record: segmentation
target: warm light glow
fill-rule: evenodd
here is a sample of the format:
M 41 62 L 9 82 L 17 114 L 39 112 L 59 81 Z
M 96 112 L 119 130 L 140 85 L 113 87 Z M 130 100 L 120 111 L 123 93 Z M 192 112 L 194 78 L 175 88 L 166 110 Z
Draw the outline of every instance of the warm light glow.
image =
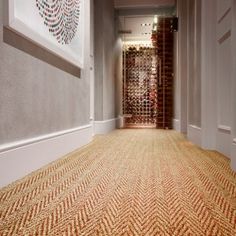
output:
M 157 24 L 158 22 L 158 16 L 156 14 L 154 17 L 154 24 Z

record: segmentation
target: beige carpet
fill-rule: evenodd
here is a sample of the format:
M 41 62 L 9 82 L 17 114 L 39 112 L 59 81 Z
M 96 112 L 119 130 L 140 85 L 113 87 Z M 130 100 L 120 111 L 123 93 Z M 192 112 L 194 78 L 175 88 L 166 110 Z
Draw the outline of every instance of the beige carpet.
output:
M 101 235 L 174 236 L 194 235 L 223 236 L 231 236 L 236 235 L 236 174 L 230 170 L 228 159 L 217 153 L 204 151 L 191 144 L 181 135 L 173 131 L 162 131 L 150 130 L 120 130 L 106 136 L 99 136 L 89 145 L 7 187 L 0 190 L 0 235 L 85 235 Z

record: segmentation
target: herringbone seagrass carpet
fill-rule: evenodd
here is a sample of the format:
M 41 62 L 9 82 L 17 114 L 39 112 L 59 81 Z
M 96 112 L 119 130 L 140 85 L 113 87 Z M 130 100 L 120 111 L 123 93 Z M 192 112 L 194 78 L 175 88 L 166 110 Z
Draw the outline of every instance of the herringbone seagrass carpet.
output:
M 99 136 L 89 145 L 0 190 L 0 235 L 84 235 L 106 235 L 117 236 L 121 235 L 154 236 L 183 236 L 187 235 L 230 236 L 236 235 L 236 174 L 230 170 L 228 159 L 217 153 L 202 150 L 191 144 L 181 135 L 174 131 L 146 130 L 118 130 L 108 135 Z

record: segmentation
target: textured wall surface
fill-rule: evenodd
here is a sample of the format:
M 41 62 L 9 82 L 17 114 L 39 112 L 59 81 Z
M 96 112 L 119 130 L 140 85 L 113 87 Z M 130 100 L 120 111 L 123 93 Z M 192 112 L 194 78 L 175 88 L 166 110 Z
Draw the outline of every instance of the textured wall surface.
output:
M 180 121 L 180 128 L 181 132 L 187 132 L 188 125 L 198 126 L 200 129 L 201 125 L 201 119 L 202 115 L 201 100 L 202 99 L 201 92 L 201 22 L 201 1 L 193 0 L 194 1 L 182 0 L 177 0 L 177 14 L 179 18 L 179 29 L 177 34 L 176 45 L 175 53 L 178 54 L 174 57 L 177 59 L 175 66 L 175 104 L 175 119 Z
M 123 74 L 123 66 L 122 62 L 123 62 L 122 54 L 123 44 L 121 38 L 117 36 L 115 46 L 115 76 L 116 84 L 115 82 L 116 90 L 116 117 L 122 116 L 123 114 Z
M 174 119 L 179 120 L 180 120 L 180 108 L 181 110 L 180 101 L 180 95 L 179 97 L 181 81 L 180 80 L 180 76 L 178 74 L 178 64 L 180 60 L 179 59 L 178 42 L 178 36 L 176 32 L 174 35 Z
M 190 125 L 194 125 L 201 128 L 201 1 L 194 0 L 188 2 L 189 6 L 188 17 L 188 62 L 189 69 L 188 78 L 188 90 L 189 96 L 188 94 L 189 99 L 188 108 L 188 120 Z
M 95 38 L 94 45 L 94 56 L 95 62 L 94 66 L 95 72 L 95 120 L 103 120 L 103 75 L 104 53 L 103 55 L 104 49 L 103 40 L 104 36 L 103 17 L 103 7 L 104 1 L 102 1 L 94 0 L 94 40 Z
M 115 83 L 114 60 L 115 33 L 114 5 L 113 1 L 107 0 L 95 0 L 95 64 L 95 120 L 106 120 L 115 118 Z
M 182 133 L 187 133 L 188 121 L 188 63 L 188 46 L 187 48 L 188 40 L 188 7 L 187 9 L 188 4 L 188 0 L 177 0 L 177 14 L 179 22 L 178 23 L 178 31 L 175 35 L 175 73 L 175 79 L 174 102 L 174 117 L 179 123 L 179 128 Z
M 82 72 L 81 79 L 72 76 L 62 71 L 16 49 L 4 43 L 3 42 L 3 1 L 0 1 L 0 56 L 1 54 L 0 64 L 0 145 L 26 139 L 35 137 L 84 125 L 89 123 L 89 27 L 86 27 L 86 36 L 87 38 L 85 48 L 85 68 Z

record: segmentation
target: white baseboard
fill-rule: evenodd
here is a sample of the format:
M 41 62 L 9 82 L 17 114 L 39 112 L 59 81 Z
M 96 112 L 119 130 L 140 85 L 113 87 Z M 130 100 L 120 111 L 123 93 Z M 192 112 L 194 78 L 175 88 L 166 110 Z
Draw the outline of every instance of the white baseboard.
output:
M 124 128 L 124 117 L 123 116 L 119 116 L 118 120 L 117 118 L 117 123 L 116 127 L 119 129 Z
M 234 171 L 236 171 L 236 139 L 234 139 L 233 142 L 231 149 L 231 166 Z
M 117 125 L 117 120 L 119 119 L 115 118 L 113 119 L 101 121 L 95 121 L 94 124 L 94 130 L 95 134 L 106 134 L 116 129 Z
M 0 146 L 0 188 L 5 186 L 42 167 L 85 145 L 92 141 L 92 125 L 86 125 L 88 126 L 79 127 L 75 129 L 65 130 L 65 131 L 52 134 L 46 136 L 42 136 L 37 138 L 2 146 Z
M 216 150 L 221 153 L 230 158 L 231 158 L 231 148 L 232 140 L 232 136 L 228 131 L 220 129 L 219 131 L 219 128 L 216 134 Z
M 219 125 L 218 128 L 219 131 L 222 132 L 226 133 L 231 134 L 231 127 L 223 125 Z
M 182 131 L 180 129 L 180 120 L 178 119 L 173 119 L 173 126 L 174 130 L 178 131 L 178 132 Z
M 193 125 L 188 125 L 188 135 L 187 135 L 189 140 L 195 144 L 201 147 L 202 143 L 201 141 L 202 132 L 201 128 Z

